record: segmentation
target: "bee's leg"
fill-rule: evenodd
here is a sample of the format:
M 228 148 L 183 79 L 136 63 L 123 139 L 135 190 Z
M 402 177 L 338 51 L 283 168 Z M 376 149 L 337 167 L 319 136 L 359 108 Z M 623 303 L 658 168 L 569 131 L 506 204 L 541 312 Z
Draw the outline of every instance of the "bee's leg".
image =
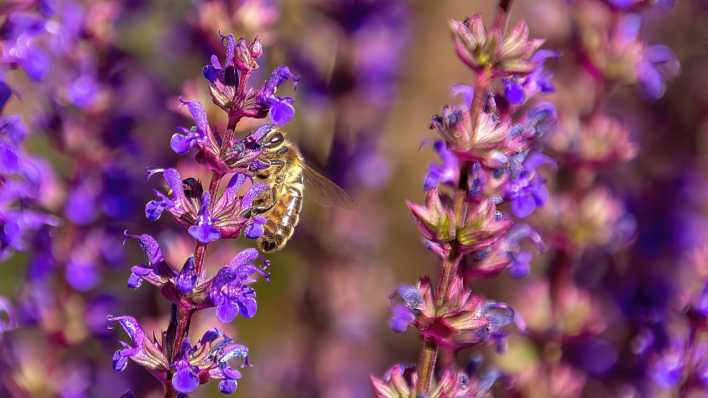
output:
M 277 180 L 271 187 L 270 198 L 256 200 L 251 208 L 242 213 L 244 216 L 249 217 L 254 214 L 262 214 L 270 210 L 277 202 L 277 194 L 280 184 Z M 273 159 L 268 161 L 268 167 L 263 170 L 258 174 L 258 178 L 265 180 L 269 179 L 270 177 L 274 175 L 278 176 L 286 164 L 283 160 Z
M 271 160 L 267 161 L 267 167 L 259 171 L 256 175 L 259 179 L 264 179 L 262 180 L 268 179 L 271 175 L 280 173 L 282 169 L 286 166 L 284 161 L 275 159 L 276 160 Z
M 277 160 L 271 160 L 270 163 L 270 167 L 275 167 L 274 173 L 278 173 L 282 171 L 282 170 L 285 166 L 285 161 L 276 159 Z
M 250 217 L 255 214 L 262 214 L 270 210 L 277 202 L 277 186 L 272 186 L 269 197 L 264 199 L 260 199 L 254 202 L 253 206 L 240 214 L 245 217 Z

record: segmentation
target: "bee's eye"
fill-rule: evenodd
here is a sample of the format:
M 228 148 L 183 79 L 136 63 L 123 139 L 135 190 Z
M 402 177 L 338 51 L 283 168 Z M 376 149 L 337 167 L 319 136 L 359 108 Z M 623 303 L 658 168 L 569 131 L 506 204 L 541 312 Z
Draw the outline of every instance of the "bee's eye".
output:
M 270 136 L 266 145 L 268 147 L 274 147 L 280 144 L 284 141 L 284 137 L 283 134 L 278 132 Z

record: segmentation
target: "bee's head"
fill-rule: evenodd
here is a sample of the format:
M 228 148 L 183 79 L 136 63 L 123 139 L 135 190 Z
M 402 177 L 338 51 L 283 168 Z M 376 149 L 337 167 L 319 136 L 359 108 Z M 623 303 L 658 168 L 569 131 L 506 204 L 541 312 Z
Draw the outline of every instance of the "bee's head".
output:
M 280 130 L 275 128 L 271 128 L 258 140 L 258 144 L 263 150 L 268 151 L 277 151 L 282 145 L 285 141 L 285 133 Z
M 248 168 L 262 155 L 278 151 L 285 141 L 285 133 L 271 125 L 265 125 L 255 131 L 249 135 L 237 141 L 229 148 L 224 159 L 229 166 L 233 168 Z

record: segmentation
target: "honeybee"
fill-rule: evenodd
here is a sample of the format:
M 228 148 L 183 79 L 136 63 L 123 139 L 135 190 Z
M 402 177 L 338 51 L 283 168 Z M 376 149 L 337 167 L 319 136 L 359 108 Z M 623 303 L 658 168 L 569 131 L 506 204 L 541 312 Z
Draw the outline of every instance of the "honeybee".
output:
M 286 133 L 272 124 L 263 127 L 244 139 L 235 143 L 222 157 L 225 163 L 233 169 L 247 170 L 256 179 L 270 187 L 270 192 L 257 199 L 250 210 L 251 214 L 260 214 L 265 217 L 264 232 L 257 242 L 258 248 L 263 252 L 273 252 L 281 250 L 292 236 L 299 221 L 305 188 L 312 191 L 320 204 L 327 206 L 335 205 L 349 208 L 352 202 L 348 194 L 336 184 L 307 165 L 296 145 L 286 138 Z

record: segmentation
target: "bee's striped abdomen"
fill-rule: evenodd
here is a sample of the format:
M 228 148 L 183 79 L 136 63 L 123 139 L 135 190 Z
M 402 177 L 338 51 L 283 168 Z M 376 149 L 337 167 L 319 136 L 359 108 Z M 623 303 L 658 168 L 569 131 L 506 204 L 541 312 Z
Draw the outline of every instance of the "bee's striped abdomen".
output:
M 303 201 L 303 189 L 302 176 L 300 175 L 296 181 L 283 187 L 275 205 L 269 211 L 264 214 L 266 221 L 263 234 L 258 240 L 258 245 L 262 252 L 270 252 L 277 251 L 283 248 L 289 239 L 291 238 L 298 223 Z

